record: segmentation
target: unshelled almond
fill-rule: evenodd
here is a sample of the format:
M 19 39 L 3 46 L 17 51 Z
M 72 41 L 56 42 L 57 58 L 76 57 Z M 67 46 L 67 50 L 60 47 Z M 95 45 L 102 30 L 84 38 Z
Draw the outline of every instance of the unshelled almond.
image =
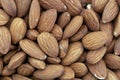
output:
M 47 59 L 46 59 L 48 63 L 57 64 L 59 64 L 61 61 L 62 60 L 58 57 L 55 58 L 51 57 L 47 57 Z
M 14 74 L 13 76 L 12 74 L 12 79 L 15 80 L 33 80 L 29 78 L 18 74 Z

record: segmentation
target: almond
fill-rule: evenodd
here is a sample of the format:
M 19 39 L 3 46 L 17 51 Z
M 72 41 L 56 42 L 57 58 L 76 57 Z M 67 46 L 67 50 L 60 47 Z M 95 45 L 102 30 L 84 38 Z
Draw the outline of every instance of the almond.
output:
M 119 79 L 120 79 L 120 70 L 118 70 L 114 71 L 114 72 Z
M 55 37 L 51 34 L 47 32 L 42 32 L 37 38 L 38 43 L 40 47 L 48 56 L 53 57 L 57 57 L 58 55 L 59 50 L 58 47 L 58 43 Z
M 99 48 L 103 46 L 108 40 L 108 38 L 107 33 L 100 31 L 96 31 L 98 32 L 94 32 L 88 33 L 84 38 L 83 36 L 82 42 L 85 48 L 90 50 L 94 50 Z
M 6 67 L 5 65 L 4 68 L 2 71 L 2 76 L 9 76 L 13 74 L 14 72 L 15 74 L 15 72 L 14 68 L 13 70 L 8 69 L 7 65 Z
M 61 61 L 62 60 L 58 57 L 54 58 L 50 57 L 47 57 L 47 62 L 50 63 L 55 64 L 59 64 Z
M 12 22 L 10 26 L 10 30 L 12 39 L 12 43 L 16 44 L 17 43 L 22 39 L 24 38 L 27 28 L 26 24 L 22 18 L 17 18 L 19 17 L 15 18 Z
M 50 32 L 51 31 L 55 23 L 57 16 L 57 11 L 55 9 L 51 9 L 49 10 L 48 10 L 42 13 L 39 21 L 38 27 L 37 27 L 39 32 L 45 32 L 43 31 Z
M 87 73 L 83 78 L 83 80 L 97 80 L 91 73 Z
M 3 60 L 4 59 L 0 58 L 0 74 L 2 74 L 3 66 Z
M 30 29 L 32 29 L 36 27 L 38 23 L 40 16 L 40 5 L 38 0 L 33 0 L 30 7 L 29 18 L 29 23 Z
M 84 49 L 81 43 L 82 42 L 73 42 L 75 43 L 71 43 L 69 47 L 68 51 L 65 57 L 65 58 L 62 59 L 62 64 L 65 65 L 69 65 L 78 60 L 79 58 L 82 54 Z
M 114 52 L 114 48 L 116 41 L 116 39 L 113 39 L 111 43 L 108 45 L 107 50 L 108 53 Z
M 12 74 L 12 79 L 15 80 L 33 80 L 29 78 L 18 74 L 14 74 L 13 76 Z
M 4 77 L 0 78 L 2 80 L 12 80 L 12 78 L 8 77 Z
M 28 39 L 24 39 L 19 42 L 20 46 L 23 50 L 25 52 L 27 52 L 25 53 L 32 57 L 37 58 L 35 59 L 45 60 L 47 56 L 45 55 L 36 43 Z
M 114 48 L 114 54 L 116 55 L 120 55 L 120 46 L 119 48 L 120 44 L 120 36 L 115 43 Z

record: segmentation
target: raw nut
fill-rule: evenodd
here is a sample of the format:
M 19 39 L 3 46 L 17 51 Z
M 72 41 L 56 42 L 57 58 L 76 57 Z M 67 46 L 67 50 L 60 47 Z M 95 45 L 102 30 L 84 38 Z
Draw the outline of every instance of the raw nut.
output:
M 50 57 L 46 57 L 48 58 L 46 59 L 48 63 L 55 64 L 59 64 L 61 61 L 62 60 L 58 57 L 54 58 Z
M 32 74 L 35 69 L 29 64 L 27 63 L 25 64 L 20 65 L 17 69 L 17 73 L 24 76 L 28 76 Z
M 120 55 L 120 36 L 115 43 L 114 48 L 114 54 L 116 55 Z
M 40 18 L 39 23 L 37 28 L 39 32 L 50 32 L 52 29 L 55 23 L 57 17 L 57 13 L 56 9 L 51 9 L 49 10 L 48 10 L 42 13 Z
M 107 53 L 109 53 L 114 52 L 114 48 L 116 41 L 116 39 L 113 39 L 111 43 L 108 45 L 107 49 Z
M 97 80 L 91 73 L 87 73 L 83 78 L 83 80 Z
M 15 18 L 14 19 L 11 24 L 10 26 L 10 30 L 12 39 L 12 43 L 16 44 L 17 43 L 22 39 L 24 38 L 27 28 L 26 24 L 22 18 L 17 18 L 19 17 Z
M 82 6 L 79 0 L 62 0 L 65 5 L 66 5 L 68 9 L 67 10 L 71 15 L 75 16 L 80 14 L 82 10 Z
M 17 52 L 16 54 L 12 56 L 7 67 L 9 68 L 7 69 L 13 70 L 20 66 L 24 61 L 26 57 L 26 54 L 25 53 L 21 51 L 22 52 Z
M 75 74 L 77 77 L 81 77 L 85 75 L 88 71 L 88 70 L 85 64 L 80 62 L 75 62 L 77 63 L 73 63 L 70 67 L 74 70 Z
M 58 55 L 59 50 L 58 45 L 58 43 L 55 37 L 50 33 L 46 32 L 42 32 L 37 38 L 38 43 L 40 47 L 48 56 L 53 57 L 57 57 Z
M 71 16 L 69 12 L 65 12 L 63 13 L 62 13 L 58 19 L 57 24 L 60 25 L 60 26 L 62 29 L 66 27 L 66 25 L 70 22 L 71 18 Z
M 63 32 L 61 27 L 59 25 L 55 24 L 52 30 L 51 29 L 51 33 L 53 34 L 53 37 L 54 35 L 57 40 L 61 40 L 62 36 L 63 36 Z
M 31 29 L 35 28 L 38 24 L 38 23 L 40 16 L 40 5 L 38 0 L 32 0 L 29 13 L 29 25 L 30 29 Z
M 33 40 L 37 40 L 37 35 L 38 37 L 39 33 L 37 30 L 33 29 L 29 29 L 29 31 L 28 29 L 26 35 L 28 39 Z
M 0 25 L 4 25 L 8 22 L 10 18 L 7 14 L 6 12 L 1 9 L 0 10 Z
M 65 4 L 60 0 L 39 0 L 42 7 L 46 9 L 55 9 L 59 12 L 63 12 L 66 11 L 67 8 Z
M 98 63 L 92 64 L 87 64 L 87 66 L 90 71 L 94 76 L 95 77 L 98 79 L 106 79 L 107 75 L 107 70 L 105 62 L 102 60 L 101 59 Z
M 84 37 L 83 36 L 82 42 L 85 48 L 89 50 L 93 50 L 97 49 L 101 47 L 105 44 L 106 44 L 106 41 L 107 43 L 109 36 L 108 38 L 107 33 L 101 31 L 98 31 L 89 33 Z
M 83 22 L 83 17 L 81 16 L 75 16 L 65 28 L 63 36 L 63 39 L 66 39 L 72 36 L 78 31 L 81 26 Z
M 92 0 L 92 8 L 97 12 L 101 13 L 104 9 L 104 8 L 108 2 L 110 0 Z
M 83 9 L 82 15 L 84 19 L 86 24 L 90 30 L 94 31 L 98 31 L 99 29 L 99 20 L 96 13 L 91 9 L 85 9 L 84 11 Z
M 4 77 L 0 78 L 0 80 L 12 80 L 12 78 L 10 77 Z
M 120 70 L 118 70 L 114 71 L 114 72 L 119 79 L 120 79 Z
M 117 15 L 119 11 L 119 7 L 116 1 L 117 0 L 109 0 L 109 1 L 105 7 L 103 11 L 102 18 L 102 22 L 105 23 L 109 22 L 113 20 L 114 20 L 114 19 Z
M 5 26 L 1 26 L 3 27 L 0 27 L 0 53 L 5 54 L 7 54 L 8 50 L 9 51 L 11 43 L 11 36 L 9 31 Z
M 36 78 L 41 79 L 46 79 L 44 80 L 49 79 L 53 79 L 59 77 L 63 74 L 64 70 L 64 67 L 61 65 L 48 65 L 45 69 L 41 71 L 42 70 L 36 70 L 33 74 Z
M 90 64 L 94 64 L 98 62 L 102 59 L 106 52 L 107 48 L 105 47 L 103 47 L 101 48 L 93 51 L 89 51 L 87 55 L 86 56 L 86 61 Z
M 12 74 L 12 79 L 15 80 L 33 80 L 29 78 L 18 74 L 14 74 L 13 76 Z
M 18 17 L 22 17 L 26 15 L 29 10 L 30 4 L 31 4 L 31 0 L 21 0 L 23 1 L 19 0 L 15 0 L 17 8 L 17 15 Z
M 2 7 L 10 16 L 15 17 L 17 12 L 16 5 L 14 0 L 0 0 L 0 2 L 2 6 Z
M 75 76 L 75 74 L 72 68 L 68 67 L 64 67 L 64 73 L 63 73 L 61 77 L 60 75 L 60 80 L 70 80 L 74 78 Z
M 104 60 L 108 68 L 109 67 L 111 69 L 120 69 L 120 63 L 119 65 L 120 61 L 120 57 L 116 55 L 112 54 L 106 54 L 104 58 Z
M 81 42 L 73 42 L 75 43 L 71 43 L 68 50 L 67 54 L 66 54 L 65 58 L 62 59 L 62 65 L 69 65 L 78 60 L 79 58 L 82 54 L 84 50 L 83 46 L 82 46 Z
M 13 70 L 9 70 L 7 66 L 4 66 L 4 68 L 2 72 L 2 76 L 9 76 L 13 74 L 14 72 L 15 74 L 15 72 L 14 68 Z
M 47 56 L 45 55 L 36 43 L 28 39 L 22 39 L 24 40 L 20 40 L 19 45 L 20 43 L 20 46 L 24 52 L 27 52 L 25 53 L 32 57 L 37 59 L 44 60 L 45 60 Z
M 86 25 L 82 25 L 76 34 L 71 37 L 70 40 L 72 42 L 73 42 L 77 41 L 81 39 L 88 33 L 88 29 Z
M 0 76 L 2 74 L 3 68 L 3 60 L 4 59 L 0 58 Z

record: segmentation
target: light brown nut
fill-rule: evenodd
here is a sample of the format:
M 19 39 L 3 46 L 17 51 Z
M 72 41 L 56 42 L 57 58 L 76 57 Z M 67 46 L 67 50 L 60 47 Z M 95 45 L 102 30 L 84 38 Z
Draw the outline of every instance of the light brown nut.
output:
M 83 78 L 82 80 L 96 80 L 98 79 L 94 77 L 91 73 L 87 73 Z
M 29 78 L 18 74 L 14 74 L 13 76 L 12 74 L 12 79 L 15 80 L 33 80 Z
M 14 72 L 15 74 L 15 72 L 14 68 L 13 70 L 8 69 L 7 65 L 6 67 L 5 65 L 4 68 L 2 72 L 2 76 L 9 76 L 13 74 Z
M 46 59 L 48 63 L 55 64 L 59 64 L 61 61 L 62 60 L 58 57 L 54 58 L 50 57 L 46 57 L 48 58 Z

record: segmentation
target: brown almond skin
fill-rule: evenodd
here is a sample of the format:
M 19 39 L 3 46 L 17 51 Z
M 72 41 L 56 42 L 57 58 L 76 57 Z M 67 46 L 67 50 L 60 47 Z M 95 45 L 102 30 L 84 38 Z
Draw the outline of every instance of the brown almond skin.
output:
M 106 33 L 101 31 L 96 31 L 98 32 L 94 32 L 88 33 L 84 38 L 83 36 L 82 42 L 84 47 L 89 50 L 93 50 L 97 49 L 101 47 L 108 41 L 108 37 Z
M 3 60 L 4 59 L 0 58 L 0 74 L 2 74 L 3 66 Z
M 18 17 L 22 17 L 26 15 L 29 9 L 31 2 L 31 0 L 22 0 L 24 1 L 19 0 L 15 0 L 17 8 L 17 15 Z
M 36 78 L 41 79 L 46 79 L 44 80 L 49 79 L 53 79 L 59 77 L 63 74 L 64 70 L 64 67 L 61 65 L 48 65 L 45 69 L 41 71 L 42 70 L 36 70 L 33 74 Z
M 60 80 L 72 80 L 75 76 L 75 74 L 72 68 L 68 67 L 64 67 L 64 72 L 62 76 L 60 76 Z
M 115 20 L 113 19 L 117 16 L 119 9 L 118 5 L 116 1 L 117 0 L 109 0 L 109 1 L 105 7 L 102 15 L 102 22 L 105 23 L 109 22 L 113 20 Z M 113 8 L 114 6 L 114 10 Z
M 82 80 L 88 80 L 88 79 L 92 80 L 96 80 L 98 79 L 94 77 L 91 73 L 87 73 L 83 78 Z
M 91 9 L 85 9 L 84 11 L 83 9 L 82 15 L 84 19 L 86 24 L 90 30 L 94 31 L 98 31 L 99 29 L 99 20 L 96 13 L 94 13 L 96 12 Z
M 0 80 L 12 80 L 12 78 L 10 77 L 4 77 L 0 78 Z
M 62 29 L 66 27 L 66 25 L 70 22 L 71 18 L 71 16 L 69 12 L 65 12 L 63 13 L 62 13 L 58 19 L 57 24 L 60 25 L 60 26 Z
M 15 69 L 11 70 L 7 68 L 9 67 L 5 66 L 2 72 L 2 76 L 9 76 L 13 74 L 14 72 L 15 74 Z
M 13 80 L 33 80 L 29 78 L 18 74 L 13 74 L 12 77 Z
M 50 57 L 46 57 L 48 58 L 46 59 L 48 63 L 55 64 L 59 64 L 61 61 L 62 60 L 58 57 L 54 58 Z
M 48 56 L 53 57 L 57 57 L 58 55 L 59 50 L 58 47 L 58 43 L 55 37 L 50 33 L 46 32 L 42 32 L 37 38 L 37 41 L 40 47 Z
M 38 0 L 32 0 L 30 8 L 29 17 L 29 23 L 30 29 L 32 29 L 36 27 L 39 21 L 40 15 L 40 5 Z
M 120 70 L 115 70 L 114 72 L 119 79 L 120 79 Z
M 116 41 L 116 39 L 113 39 L 111 43 L 108 45 L 107 49 L 107 53 L 111 53 L 114 52 L 114 48 Z
M 14 0 L 0 0 L 0 2 L 2 6 L 2 7 L 10 16 L 15 17 L 17 12 L 16 5 Z
M 10 26 L 10 30 L 12 39 L 12 43 L 16 44 L 17 43 L 22 39 L 24 38 L 27 28 L 26 24 L 22 18 L 17 18 L 19 17 L 15 18 L 12 22 Z
M 42 13 L 40 18 L 39 23 L 37 28 L 39 32 L 50 32 L 52 29 L 55 23 L 57 17 L 57 13 L 56 9 L 50 9 Z
M 68 9 L 67 10 L 71 15 L 75 16 L 80 14 L 82 10 L 82 6 L 79 0 L 62 0 L 65 5 L 66 5 Z
M 120 44 L 120 36 L 115 43 L 114 48 L 114 54 L 116 55 L 120 55 L 120 46 L 119 48 Z
M 79 59 L 79 58 L 82 54 L 84 50 L 83 46 L 82 46 L 81 42 L 73 42 L 75 43 L 71 43 L 69 47 L 68 51 L 65 57 L 65 58 L 62 59 L 62 65 L 69 65 L 73 63 Z
M 65 28 L 63 36 L 63 39 L 66 39 L 72 36 L 78 31 L 81 26 L 83 22 L 83 17 L 81 16 L 75 16 Z

